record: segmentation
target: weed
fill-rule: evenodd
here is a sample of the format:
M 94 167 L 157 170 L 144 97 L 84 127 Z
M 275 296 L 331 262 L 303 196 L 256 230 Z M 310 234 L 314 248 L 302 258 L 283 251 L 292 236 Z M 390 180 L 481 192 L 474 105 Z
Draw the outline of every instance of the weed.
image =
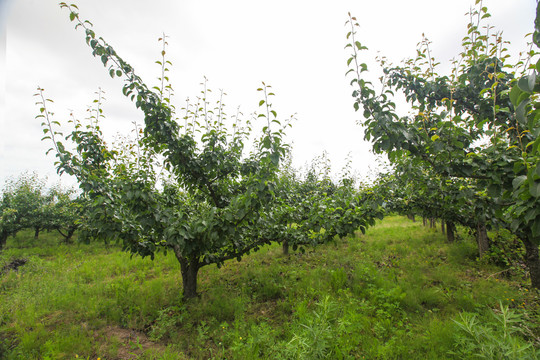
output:
M 65 245 L 45 236 L 43 245 L 26 238 L 11 243 L 0 255 L 0 267 L 17 258 L 29 259 L 25 265 L 0 275 L 0 359 L 72 359 L 75 353 L 82 359 L 132 358 L 145 359 L 307 359 L 327 358 L 406 359 L 420 358 L 431 359 L 470 358 L 479 344 L 471 334 L 459 328 L 452 320 L 474 315 L 472 330 L 479 336 L 481 328 L 499 340 L 504 339 L 502 323 L 486 310 L 500 303 L 520 318 L 519 322 L 507 321 L 508 335 L 526 350 L 516 353 L 526 359 L 538 334 L 538 297 L 521 282 L 522 278 L 490 276 L 504 269 L 491 264 L 475 261 L 475 241 L 470 237 L 448 245 L 442 235 L 399 217 L 388 217 L 359 238 L 351 238 L 284 257 L 278 245 L 267 246 L 239 262 L 226 263 L 220 271 L 211 266 L 200 269 L 200 300 L 185 302 L 181 300 L 181 278 L 174 254 L 160 255 L 156 260 L 131 258 L 118 248 L 97 243 Z M 498 310 L 495 315 L 512 318 Z M 497 343 L 485 337 L 482 342 Z
M 286 354 L 295 359 L 320 359 L 329 358 L 331 354 L 331 345 L 333 332 L 332 328 L 335 322 L 336 303 L 326 296 L 323 300 L 317 303 L 317 309 L 310 313 L 305 313 L 305 311 L 301 311 L 301 316 L 298 320 L 293 337 L 287 345 L 286 350 Z
M 331 287 L 333 291 L 336 291 L 347 288 L 348 279 L 348 275 L 344 268 L 343 269 L 342 267 L 337 269 L 330 272 L 330 281 Z
M 479 321 L 477 314 L 463 313 L 459 314 L 459 319 L 454 321 L 459 330 L 456 334 L 456 350 L 450 353 L 462 357 L 473 357 L 483 359 L 538 359 L 540 356 L 540 349 L 535 349 L 531 343 L 527 343 L 523 338 L 523 329 L 519 326 L 523 321 L 523 316 L 501 303 L 499 303 L 499 311 L 491 311 L 492 318 Z
M 187 316 L 185 306 L 170 306 L 172 307 L 167 307 L 159 311 L 158 317 L 155 321 L 151 328 L 149 335 L 152 340 L 164 340 L 176 337 L 178 328 Z
M 488 253 L 480 261 L 497 265 L 505 270 L 498 272 L 502 275 L 508 277 L 515 275 L 524 277 L 526 273 L 526 266 L 523 262 L 525 251 L 523 244 L 517 237 L 513 235 L 507 230 L 502 229 L 490 235 L 491 245 Z

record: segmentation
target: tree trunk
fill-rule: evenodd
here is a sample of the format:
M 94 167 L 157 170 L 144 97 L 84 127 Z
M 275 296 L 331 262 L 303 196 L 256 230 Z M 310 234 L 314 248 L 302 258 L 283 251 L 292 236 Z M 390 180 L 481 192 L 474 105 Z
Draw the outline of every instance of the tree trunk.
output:
M 441 220 L 441 230 L 443 234 L 447 234 L 446 233 L 445 225 L 447 223 L 443 220 Z
M 423 225 L 424 227 L 427 226 L 427 219 L 424 217 L 422 217 Z
M 409 219 L 413 222 L 415 222 L 415 215 L 413 214 L 409 214 L 407 215 L 408 219 Z
M 477 228 L 476 235 L 479 253 L 479 256 L 482 257 L 490 248 L 490 241 L 487 232 L 486 226 L 484 222 L 482 221 L 481 221 L 477 223 Z
M 183 292 L 184 298 L 188 299 L 190 298 L 194 298 L 198 296 L 197 291 L 197 277 L 199 266 L 198 259 L 187 259 L 185 260 L 183 267 L 181 263 L 181 268 L 183 283 Z
M 539 248 L 537 244 L 527 237 L 521 237 L 521 241 L 522 241 L 525 247 L 525 261 L 527 265 L 530 275 L 531 280 L 531 284 L 533 288 L 540 289 L 540 267 Z
M 435 228 L 436 226 L 436 219 L 434 218 L 430 218 L 430 228 Z
M 73 244 L 72 237 L 77 229 L 76 225 L 72 227 L 68 227 L 67 231 L 65 234 L 61 229 L 57 229 L 57 230 L 63 237 L 64 238 L 63 241 L 65 244 Z
M 183 283 L 183 295 L 185 299 L 194 298 L 198 296 L 197 291 L 197 277 L 198 271 L 200 267 L 199 257 L 194 257 L 188 258 L 183 255 L 179 247 L 175 246 L 173 249 L 181 267 L 181 271 Z
M 453 222 L 448 222 L 450 221 L 446 222 L 446 230 L 447 240 L 449 243 L 453 243 L 455 240 L 455 226 Z
M 38 239 L 39 237 L 40 229 L 39 227 L 35 227 L 34 229 L 35 231 L 34 235 L 34 239 Z
M 72 238 L 77 228 L 78 227 L 74 226 L 70 228 L 69 229 L 67 235 L 65 237 L 65 242 L 68 243 L 73 243 Z
M 282 243 L 283 255 L 289 255 L 289 244 L 287 240 L 284 240 Z

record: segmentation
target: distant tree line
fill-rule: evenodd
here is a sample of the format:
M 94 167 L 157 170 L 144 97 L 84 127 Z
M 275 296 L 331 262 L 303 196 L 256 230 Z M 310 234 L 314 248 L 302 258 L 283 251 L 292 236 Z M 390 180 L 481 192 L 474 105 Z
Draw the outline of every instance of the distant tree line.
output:
M 78 196 L 76 190 L 62 187 L 58 185 L 47 188 L 45 179 L 41 178 L 36 174 L 23 173 L 19 177 L 7 180 L 0 192 L 0 251 L 4 247 L 9 236 L 15 236 L 19 231 L 29 229 L 33 230 L 36 240 L 42 231 L 57 231 L 63 238 L 64 242 L 71 242 L 74 234 L 79 226 L 83 211 L 82 201 Z

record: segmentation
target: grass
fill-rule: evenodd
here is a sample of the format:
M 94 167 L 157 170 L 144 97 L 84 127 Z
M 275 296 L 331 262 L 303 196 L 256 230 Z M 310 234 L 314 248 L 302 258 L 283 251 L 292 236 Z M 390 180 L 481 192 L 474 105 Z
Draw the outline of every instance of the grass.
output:
M 238 262 L 228 262 L 220 270 L 213 266 L 202 268 L 199 277 L 200 299 L 184 302 L 181 297 L 181 278 L 177 261 L 172 254 L 159 254 L 154 261 L 130 256 L 116 247 L 100 243 L 67 245 L 59 245 L 59 239 L 52 234 L 44 234 L 36 241 L 30 232 L 9 240 L 6 249 L 0 255 L 0 268 L 14 259 L 26 258 L 26 264 L 0 275 L 0 359 L 246 359 L 439 359 L 490 358 L 479 350 L 489 345 L 494 349 L 505 349 L 506 358 L 519 353 L 518 358 L 537 358 L 534 348 L 538 346 L 540 302 L 537 292 L 529 289 L 521 277 L 506 277 L 502 269 L 477 260 L 474 240 L 466 238 L 453 244 L 446 243 L 443 235 L 401 217 L 389 217 L 363 234 L 284 257 L 279 246 L 268 246 Z M 509 319 L 508 332 L 497 332 L 502 315 Z

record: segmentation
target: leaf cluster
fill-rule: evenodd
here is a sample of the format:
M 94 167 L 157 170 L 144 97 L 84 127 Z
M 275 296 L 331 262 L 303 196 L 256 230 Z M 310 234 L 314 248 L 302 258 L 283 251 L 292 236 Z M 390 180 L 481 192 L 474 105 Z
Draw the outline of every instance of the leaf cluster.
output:
M 525 66 L 523 72 L 517 73 L 523 63 L 510 64 L 503 37 L 489 26 L 483 26 L 483 21 L 491 16 L 479 0 L 476 8 L 469 11 L 470 22 L 462 42 L 463 50 L 452 63 L 453 69 L 449 75 L 439 75 L 436 71 L 437 62 L 429 50 L 430 43 L 425 37 L 419 44 L 416 57 L 406 60 L 398 67 L 381 60 L 383 90 L 377 94 L 373 85 L 362 77 L 368 66 L 359 63 L 360 52 L 367 49 L 356 40 L 358 24 L 355 18 L 349 15 L 350 30 L 347 36 L 352 54 L 347 62 L 351 69 L 346 74 L 351 75 L 355 110 L 363 109 L 365 138 L 373 143 L 375 153 L 386 153 L 398 170 L 397 175 L 417 194 L 414 198 L 433 203 L 438 202 L 426 194 L 431 193 L 440 198 L 439 207 L 442 213 L 450 213 L 472 202 L 470 216 L 487 218 L 493 223 L 510 228 L 520 236 L 540 241 L 540 211 L 537 206 L 540 193 L 538 137 L 540 130 L 537 96 L 538 90 L 538 66 Z M 403 94 L 411 110 L 408 115 L 397 114 L 394 99 L 398 91 Z M 533 51 L 528 51 L 527 64 L 537 54 Z M 431 183 L 439 184 L 436 191 Z

